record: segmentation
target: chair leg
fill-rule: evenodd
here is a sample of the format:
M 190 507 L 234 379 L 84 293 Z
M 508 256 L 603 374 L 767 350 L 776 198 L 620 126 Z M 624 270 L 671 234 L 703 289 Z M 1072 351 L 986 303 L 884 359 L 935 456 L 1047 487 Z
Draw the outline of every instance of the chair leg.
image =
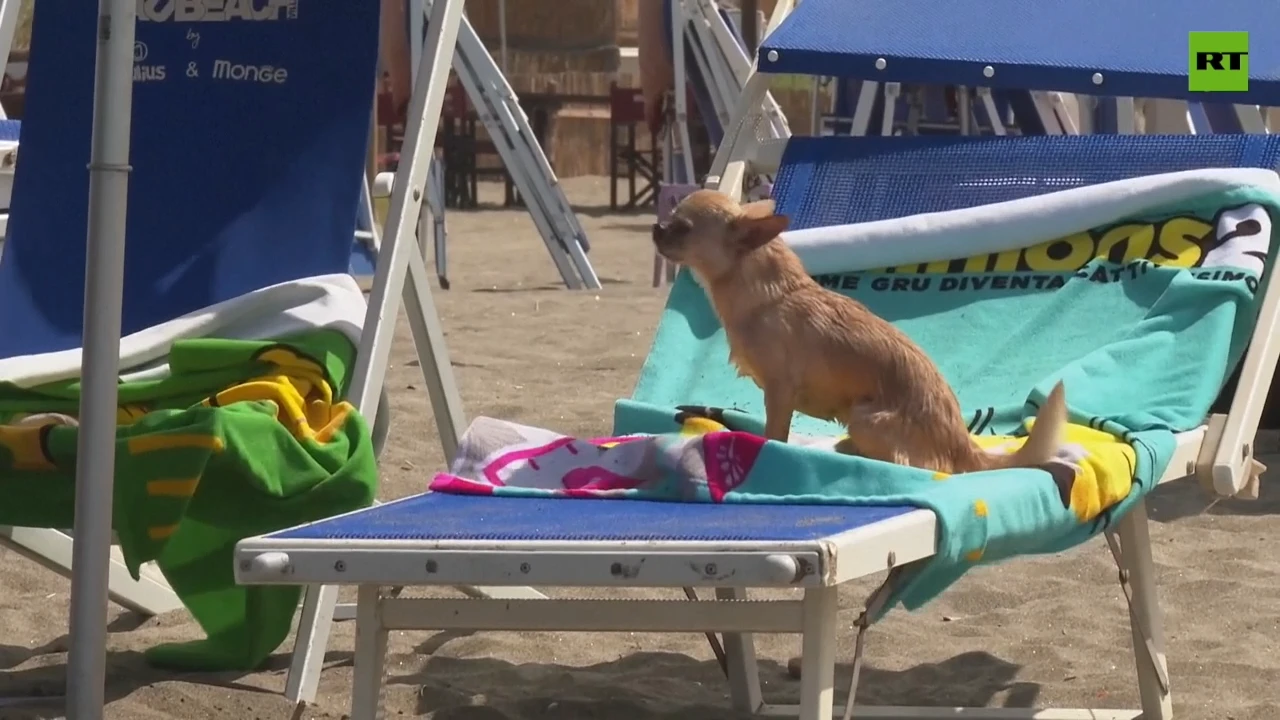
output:
M 835 586 L 810 588 L 805 591 L 802 606 L 802 645 L 801 688 L 799 720 L 831 720 L 834 694 L 834 670 L 838 607 L 838 590 Z
M 737 710 L 754 714 L 763 703 L 759 677 L 759 672 L 754 650 L 753 635 L 745 633 L 725 633 L 721 639 L 726 657 L 732 707 Z M 716 588 L 716 597 L 720 600 L 747 600 L 747 590 L 737 588 Z
M 636 178 L 637 174 L 636 159 L 638 155 L 637 151 L 636 134 L 636 125 L 633 123 L 628 125 L 627 155 L 628 161 L 628 204 L 633 207 L 637 205 L 637 197 Z
M 1171 695 L 1167 687 L 1161 680 L 1161 673 L 1157 668 L 1163 669 L 1167 679 L 1167 668 L 1162 613 L 1157 600 L 1154 565 L 1151 553 L 1148 519 L 1144 501 L 1137 504 L 1119 523 L 1118 531 L 1122 552 L 1122 570 L 1132 588 L 1131 623 L 1143 720 L 1169 720 L 1173 717 Z
M 611 117 L 610 126 L 610 209 L 616 212 L 619 208 L 618 204 L 617 189 L 619 177 L 619 153 L 617 132 L 618 128 L 617 124 Z
M 338 586 L 326 586 L 308 585 L 306 589 L 286 686 L 286 698 L 292 703 L 311 703 L 315 701 L 331 628 L 334 620 L 334 610 L 338 593 Z
M 373 585 L 360 585 L 358 592 L 355 650 L 351 713 L 351 720 L 376 720 L 381 712 L 381 701 L 382 683 L 384 675 L 388 633 L 381 624 L 380 587 Z

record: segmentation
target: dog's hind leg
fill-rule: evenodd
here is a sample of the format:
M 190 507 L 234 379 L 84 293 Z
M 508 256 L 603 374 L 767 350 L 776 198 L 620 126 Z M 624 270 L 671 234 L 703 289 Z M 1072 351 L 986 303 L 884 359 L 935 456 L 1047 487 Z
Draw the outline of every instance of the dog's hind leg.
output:
M 907 419 L 894 410 L 888 410 L 866 403 L 852 407 L 848 420 L 849 444 L 856 448 L 859 454 L 868 458 L 899 465 L 937 469 L 930 466 L 938 464 L 927 450 L 916 446 L 916 430 Z
M 788 439 L 792 417 L 796 408 L 796 400 L 793 392 L 788 389 L 767 388 L 764 393 L 765 411 L 766 415 L 765 434 L 767 439 L 786 443 Z

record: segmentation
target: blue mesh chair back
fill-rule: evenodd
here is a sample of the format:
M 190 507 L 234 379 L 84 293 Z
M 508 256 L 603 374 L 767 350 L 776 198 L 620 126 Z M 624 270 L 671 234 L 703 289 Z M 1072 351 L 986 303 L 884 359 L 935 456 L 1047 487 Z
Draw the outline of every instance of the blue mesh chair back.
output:
M 365 158 L 376 68 L 379 6 L 377 2 L 299 3 L 293 0 L 244 3 L 248 17 L 207 4 L 141 3 L 136 39 L 123 320 L 123 333 L 135 332 L 245 293 L 291 279 L 347 271 Z M 89 155 L 94 84 L 97 16 L 75 0 L 43 0 L 34 19 L 21 146 L 7 236 L 0 267 L 0 358 L 79 348 L 82 334 Z
M 1280 136 L 1249 135 L 1177 136 L 1141 135 L 1092 135 L 1082 136 L 978 137 L 798 137 L 790 139 L 773 190 L 779 211 L 790 216 L 792 230 L 886 219 L 1008 201 L 1071 188 L 1161 173 L 1208 168 L 1280 168 Z

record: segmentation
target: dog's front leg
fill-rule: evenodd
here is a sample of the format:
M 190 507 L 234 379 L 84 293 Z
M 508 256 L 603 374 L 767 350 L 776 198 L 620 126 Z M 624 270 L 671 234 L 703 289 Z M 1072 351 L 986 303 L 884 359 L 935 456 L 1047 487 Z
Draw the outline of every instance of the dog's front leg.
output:
M 775 389 L 770 389 L 765 391 L 765 408 L 766 414 L 765 435 L 767 439 L 782 442 L 787 442 L 792 418 L 795 408 L 795 398 L 791 392 Z

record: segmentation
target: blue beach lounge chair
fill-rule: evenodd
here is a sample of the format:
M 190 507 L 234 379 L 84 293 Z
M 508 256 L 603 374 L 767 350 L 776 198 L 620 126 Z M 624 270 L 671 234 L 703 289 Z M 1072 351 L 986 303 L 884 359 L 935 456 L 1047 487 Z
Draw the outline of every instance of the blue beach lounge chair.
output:
M 1280 22 L 1280 9 L 1243 0 L 1209 10 L 1188 0 L 1167 2 L 1158 28 L 1138 0 L 1111 0 L 1035 7 L 1016 2 L 934 0 L 894 3 L 806 0 L 765 42 L 707 183 L 736 198 L 748 172 L 777 172 L 773 196 L 795 230 L 786 236 L 819 281 L 866 303 L 922 344 L 955 388 L 979 442 L 997 448 L 1013 443 L 1054 381 L 1065 382 L 1072 421 L 1065 454 L 1045 468 L 948 477 L 829 452 L 839 429 L 799 416 L 792 427 L 797 444 L 760 441 L 761 393 L 729 366 L 723 333 L 700 288 L 686 273 L 678 277 L 633 396 L 615 409 L 615 438 L 584 457 L 629 457 L 635 447 L 658 458 L 628 477 L 634 484 L 600 493 L 564 482 L 523 484 L 510 478 L 551 478 L 526 458 L 576 442 L 533 443 L 537 431 L 486 418 L 472 425 L 440 490 L 240 542 L 236 576 L 245 583 L 345 583 L 359 586 L 353 719 L 376 717 L 388 631 L 418 629 L 722 632 L 733 704 L 745 712 L 831 720 L 839 584 L 889 570 L 858 624 L 853 689 L 868 624 L 896 604 L 917 608 L 978 563 L 1065 549 L 1102 533 L 1116 557 L 1131 614 L 1141 710 L 1054 710 L 858 707 L 857 718 L 1170 719 L 1173 706 L 1143 498 L 1160 482 L 1193 476 L 1212 494 L 1243 497 L 1256 493 L 1259 470 L 1250 446 L 1276 360 L 1280 294 L 1273 270 L 1280 205 L 1280 139 L 1257 135 L 952 138 L 796 138 L 772 143 L 757 132 L 768 73 L 820 74 L 865 79 L 1068 92 L 1187 96 L 1185 43 L 1175 41 L 1211 12 Z M 382 593 L 383 586 L 483 583 L 581 587 L 715 587 L 717 601 L 407 599 Z M 803 646 L 799 708 L 765 704 L 755 666 L 752 632 L 801 634 Z M 1227 102 L 1280 105 L 1280 76 L 1252 77 L 1249 94 L 1223 98 Z M 1242 377 L 1227 415 L 1209 415 L 1210 404 L 1238 363 Z M 746 588 L 802 589 L 803 597 L 742 602 Z M 467 469 L 503 470 L 493 458 L 515 457 L 505 483 Z M 1124 35 L 1124 41 L 1079 43 L 1092 33 Z M 1280 67 L 1274 54 L 1257 67 Z
M 1187 329 L 1174 334 L 1187 339 L 1169 348 L 1151 347 L 1139 368 L 1168 363 L 1168 352 L 1191 369 L 1168 373 L 1171 395 L 1192 394 L 1196 405 L 1160 422 L 1166 407 L 1138 407 L 1125 423 L 1151 422 L 1145 436 L 1130 440 L 1148 456 L 1126 452 L 1107 430 L 1128 433 L 1096 410 L 1098 399 L 1082 378 L 1099 371 L 1096 353 L 1064 367 L 1075 424 L 1071 440 L 1086 449 L 1083 464 L 1065 478 L 1041 471 L 1010 471 L 989 481 L 1039 488 L 1033 499 L 1004 484 L 993 490 L 1056 511 L 1029 519 L 992 501 L 973 527 L 954 514 L 951 502 L 930 508 L 868 466 L 864 475 L 828 476 L 807 486 L 813 495 L 842 491 L 864 504 L 783 504 L 681 503 L 620 499 L 472 496 L 434 492 L 239 543 L 241 581 L 270 582 L 281 576 L 313 582 L 344 582 L 359 585 L 368 628 L 357 632 L 357 700 L 376 698 L 386 631 L 397 629 L 720 631 L 734 634 L 725 639 L 736 706 L 753 711 L 782 710 L 762 704 L 748 632 L 797 632 L 805 636 L 801 718 L 829 718 L 837 588 L 841 583 L 892 568 L 891 579 L 869 604 L 872 617 L 891 600 L 917 606 L 972 562 L 994 560 L 1020 551 L 1052 552 L 1104 531 L 1113 539 L 1132 601 L 1140 685 L 1147 714 L 1167 706 L 1168 684 L 1142 496 L 1157 483 L 1195 474 L 1211 491 L 1239 477 L 1240 489 L 1221 493 L 1248 495 L 1258 473 L 1248 449 L 1256 419 L 1244 416 L 1243 446 L 1219 458 L 1223 438 L 1254 404 L 1250 392 L 1266 387 L 1273 360 L 1261 356 L 1275 321 L 1274 295 L 1269 303 L 1239 307 L 1241 330 L 1208 340 Z M 1066 186 L 1088 189 L 1182 167 L 1231 166 L 1248 157 L 1272 165 L 1280 163 L 1280 138 L 1219 137 L 1211 144 L 1194 138 L 1090 136 L 990 139 L 961 138 L 792 140 L 775 187 L 781 209 L 801 225 L 855 188 L 883 177 L 874 199 L 857 204 L 853 218 L 882 225 L 890 237 L 921 213 L 949 211 L 943 220 Z M 953 285 L 954 305 L 939 304 L 928 316 L 914 317 L 911 304 L 886 292 L 875 310 L 902 323 L 931 352 L 958 391 L 976 433 L 1013 433 L 1022 417 L 1022 402 L 1055 371 L 998 359 L 1011 351 L 1006 340 L 955 327 L 955 312 L 973 311 L 958 285 L 991 304 L 973 284 L 982 274 L 838 272 L 835 245 L 818 245 L 816 256 L 829 266 L 819 278 L 836 287 L 868 283 L 888 291 L 897 281 Z M 758 391 L 736 379 L 725 361 L 723 338 L 698 287 L 684 275 L 676 283 L 634 396 L 618 405 L 614 434 L 676 431 L 677 405 L 716 405 L 744 410 L 743 427 L 762 413 Z M 803 587 L 805 600 L 732 604 L 584 600 L 518 601 L 403 599 L 379 595 L 378 586 L 504 582 L 542 586 L 714 586 L 722 598 L 740 597 L 737 587 Z M 1231 414 L 1204 418 L 1209 406 L 1250 336 L 1254 342 Z M 1244 298 L 1258 276 L 1211 265 L 1193 270 L 1229 279 L 1228 296 Z M 826 459 L 797 448 L 791 473 L 773 464 L 774 474 L 796 483 Z M 863 717 L 952 717 L 937 710 L 892 709 L 865 708 Z M 999 381 L 1030 387 L 1012 404 L 988 384 Z M 799 417 L 795 432 L 817 436 L 839 432 Z M 1118 474 L 1101 456 L 1133 460 L 1134 475 Z M 1053 718 L 1139 718 L 1116 710 L 1110 714 L 1044 715 Z M 1236 177 L 1258 179 L 1280 189 L 1275 172 L 1252 171 Z M 1173 214 L 1173 226 L 1205 228 L 1205 221 Z M 1007 285 L 1034 287 L 1045 273 L 1028 273 Z M 1178 386 L 1177 377 L 1210 378 L 1204 387 Z M 990 348 L 969 364 L 959 348 Z M 356 705 L 352 717 L 371 717 L 372 706 Z M 951 331 L 939 333 L 937 321 L 949 319 Z M 985 540 L 961 539 L 970 530 Z M 1002 516 L 1000 530 L 987 517 Z M 773 503 L 789 499 L 775 490 Z
M 348 270 L 357 220 L 377 55 L 378 2 L 371 0 L 337 6 L 268 3 L 250 19 L 210 7 L 195 16 L 174 17 L 176 5 L 139 7 L 121 356 L 122 403 L 132 382 L 139 386 L 209 362 L 198 341 L 291 338 L 326 329 L 343 337 L 328 360 L 344 367 L 355 360 L 367 307 Z M 43 2 L 34 26 L 22 137 L 23 161 L 14 186 L 11 221 L 0 267 L 0 421 L 11 423 L 25 411 L 74 408 L 81 344 L 87 184 L 94 75 L 96 13 L 69 0 Z M 1 511 L 0 543 L 65 575 L 70 574 L 72 538 L 57 528 L 70 527 L 71 484 L 66 473 L 40 485 L 48 495 L 65 491 L 64 503 L 24 504 L 15 485 L 32 480 L 0 474 L 8 500 Z M 110 573 L 111 599 L 131 609 L 154 615 L 180 606 L 179 598 L 152 565 L 133 580 L 123 554 L 116 551 Z M 335 510 L 361 505 L 359 485 L 371 490 L 375 478 L 361 477 L 333 496 Z M 236 602 L 229 562 L 209 571 L 222 578 L 217 601 Z M 199 490 L 173 478 L 147 485 L 154 496 Z M 143 406 L 121 407 L 121 425 L 144 427 Z M 190 531 L 180 524 L 146 531 L 158 542 Z M 261 658 L 275 647 L 246 647 L 242 656 Z M 117 475 L 117 515 L 132 510 L 119 494 L 123 478 Z M 345 378 L 325 380 L 341 389 L 358 376 L 348 368 Z M 13 447 L 0 463 L 14 465 Z

